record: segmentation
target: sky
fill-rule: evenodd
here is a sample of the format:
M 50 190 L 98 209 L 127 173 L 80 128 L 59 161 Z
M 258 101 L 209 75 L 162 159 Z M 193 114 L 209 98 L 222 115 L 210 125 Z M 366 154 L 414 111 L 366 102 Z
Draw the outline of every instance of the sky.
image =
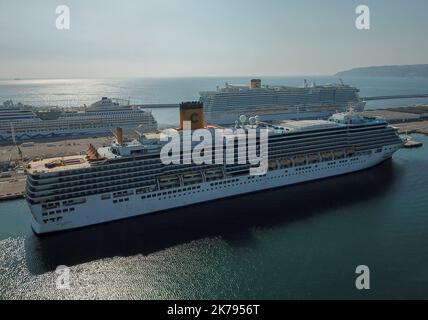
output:
M 428 30 L 428 1 L 422 0 L 244 0 L 59 0 L 29 1 L 25 0 L 0 0 L 0 78 L 86 78 L 109 77 L 166 77 L 189 76 L 328 75 L 355 67 L 379 65 L 428 63 L 428 42 L 425 35 Z M 360 3 L 370 7 L 370 30 L 358 30 L 355 26 L 356 15 L 355 10 Z M 57 16 L 55 10 L 58 5 L 67 5 L 70 9 L 70 30 L 58 30 L 55 24 Z

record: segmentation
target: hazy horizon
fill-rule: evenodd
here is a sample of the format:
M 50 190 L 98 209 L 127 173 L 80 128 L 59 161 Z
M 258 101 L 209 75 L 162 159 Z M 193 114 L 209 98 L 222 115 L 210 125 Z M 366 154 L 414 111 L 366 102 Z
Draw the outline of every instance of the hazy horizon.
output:
M 122 2 L 94 0 L 90 2 L 81 0 L 30 2 L 23 0 L 3 0 L 0 4 L 0 79 L 28 79 L 161 78 L 174 77 L 331 76 L 337 72 L 358 67 L 419 64 L 427 63 L 428 45 L 421 32 L 428 29 L 426 15 L 428 4 L 425 0 L 415 0 L 410 3 L 399 0 L 368 0 L 363 3 L 369 6 L 371 14 L 371 30 L 359 30 L 355 29 L 355 8 L 362 3 L 358 1 L 328 0 L 285 1 L 279 0 L 262 1 L 248 0 L 227 1 L 191 0 L 130 0 Z M 71 13 L 71 29 L 59 31 L 55 28 L 56 7 L 62 4 L 69 6 Z
M 335 77 L 337 72 L 333 74 L 286 74 L 282 75 L 280 74 L 276 75 L 264 74 L 250 74 L 220 75 L 222 74 L 214 75 L 173 75 L 141 76 L 137 75 L 121 76 L 114 76 L 92 77 L 81 77 L 77 76 L 73 77 L 0 77 L 0 80 L 82 80 L 111 79 L 158 79 L 191 78 L 241 78 L 245 77 L 250 79 L 251 78 L 281 78 L 288 77 L 292 78 L 311 77 Z M 354 69 L 365 68 L 390 67 L 401 66 L 412 66 L 410 65 L 378 65 L 376 66 L 371 65 L 367 66 L 360 66 L 347 69 L 339 70 L 337 71 L 346 71 Z M 361 77 L 359 76 L 342 76 L 345 77 Z M 419 76 L 411 76 L 411 78 L 419 78 Z M 414 64 L 417 65 L 428 65 L 428 64 Z M 338 75 L 337 77 L 343 77 Z

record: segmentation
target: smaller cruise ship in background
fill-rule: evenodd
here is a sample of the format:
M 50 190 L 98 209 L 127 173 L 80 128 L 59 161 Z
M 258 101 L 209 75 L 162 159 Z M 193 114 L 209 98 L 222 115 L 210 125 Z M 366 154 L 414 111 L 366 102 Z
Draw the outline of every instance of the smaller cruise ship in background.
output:
M 358 112 L 363 111 L 366 103 L 359 97 L 359 89 L 342 83 L 338 84 L 316 85 L 305 80 L 304 86 L 300 87 L 280 86 L 262 86 L 261 79 L 252 79 L 250 85 L 234 85 L 226 83 L 224 88 L 219 88 L 215 91 L 200 92 L 200 101 L 204 106 L 204 111 L 207 122 L 222 125 L 232 124 L 241 114 L 250 117 L 259 115 L 261 121 L 272 122 L 288 119 L 293 120 L 316 119 L 326 119 L 335 113 L 344 112 L 351 106 Z
M 45 110 L 19 104 L 15 105 L 10 101 L 0 106 L 0 143 L 9 143 L 13 142 L 13 135 L 17 141 L 68 137 L 88 136 L 102 134 L 110 134 L 112 130 L 119 126 L 125 129 L 134 129 L 138 128 L 140 132 L 152 132 L 157 130 L 157 123 L 150 110 L 146 109 L 138 105 L 130 105 L 128 101 L 110 99 L 104 96 L 100 101 L 95 102 L 88 107 L 73 109 L 52 108 Z

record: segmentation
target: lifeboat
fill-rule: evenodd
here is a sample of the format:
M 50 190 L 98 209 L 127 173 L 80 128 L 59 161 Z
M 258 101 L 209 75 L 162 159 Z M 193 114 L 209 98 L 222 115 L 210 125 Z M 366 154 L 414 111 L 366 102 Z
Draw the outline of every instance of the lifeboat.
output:
M 355 150 L 354 148 L 350 148 L 346 150 L 346 155 L 347 157 L 351 157 L 355 155 Z
M 205 172 L 205 176 L 207 181 L 210 181 L 223 178 L 223 171 L 221 170 L 215 169 L 217 170 L 208 170 Z
M 335 151 L 334 152 L 334 156 L 336 159 L 341 158 L 343 158 L 345 154 L 345 151 L 343 150 L 337 150 Z
M 331 152 L 325 152 L 321 153 L 321 156 L 322 160 L 332 160 L 333 156 L 332 156 Z
M 183 174 L 183 182 L 186 186 L 186 184 L 198 183 L 202 182 L 203 178 L 202 177 L 202 173 L 200 172 L 189 172 Z
M 176 187 L 180 186 L 180 181 L 178 176 L 174 175 L 170 176 L 163 176 L 159 177 L 159 185 L 161 189 Z
M 292 160 L 290 159 L 284 159 L 280 160 L 280 165 L 283 167 L 291 167 L 292 165 Z
M 159 177 L 159 181 L 164 182 L 166 182 L 178 180 L 178 177 L 176 175 L 172 175 L 170 176 L 163 176 Z
M 295 165 L 301 165 L 306 164 L 306 158 L 303 156 L 298 156 L 294 158 L 294 161 Z
M 308 162 L 310 163 L 314 163 L 319 162 L 319 156 L 316 154 L 312 154 L 308 155 Z
M 156 185 L 150 185 L 152 186 L 148 186 L 136 189 L 136 193 L 139 194 L 147 193 L 152 192 L 157 190 Z
M 277 162 L 275 161 L 277 160 L 271 160 L 268 162 L 268 166 L 269 170 L 276 170 L 278 166 Z

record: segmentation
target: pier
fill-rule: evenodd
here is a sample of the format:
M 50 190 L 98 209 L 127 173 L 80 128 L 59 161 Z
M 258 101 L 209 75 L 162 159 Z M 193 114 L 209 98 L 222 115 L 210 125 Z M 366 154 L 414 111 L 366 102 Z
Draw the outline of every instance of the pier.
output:
M 428 121 L 420 121 L 416 122 L 410 122 L 406 123 L 394 124 L 395 127 L 397 127 L 400 134 L 411 134 L 413 133 L 427 135 L 428 137 Z
M 177 104 L 147 104 L 139 105 L 140 107 L 149 109 L 153 109 L 170 108 L 178 108 L 179 106 L 178 102 Z
M 365 116 L 372 117 L 380 117 L 384 119 L 389 123 L 392 124 L 408 122 L 416 122 L 421 121 L 421 115 L 413 113 L 407 112 L 396 111 L 391 109 L 378 109 L 376 110 L 368 110 L 363 112 L 364 117 Z
M 384 119 L 398 129 L 399 134 L 409 134 L 413 133 L 427 135 L 428 137 L 428 105 L 424 106 L 408 107 L 386 109 L 368 110 L 363 112 L 363 115 L 371 117 L 380 117 Z
M 57 157 L 80 154 L 87 148 L 90 143 L 97 148 L 109 144 L 111 138 L 107 137 L 101 137 L 97 138 L 85 138 L 56 141 L 34 142 L 25 142 L 20 145 L 22 151 L 24 162 L 33 159 L 40 158 Z M 17 147 L 12 145 L 0 146 L 0 201 L 4 201 L 24 198 L 24 194 L 26 178 L 21 160 Z M 7 170 L 6 167 L 10 170 L 1 172 L 3 170 Z
M 412 140 L 409 140 L 405 142 L 404 147 L 407 148 L 418 148 L 423 146 L 423 143 L 421 142 L 416 141 Z
M 426 98 L 428 97 L 428 93 L 423 93 L 425 94 L 421 94 L 403 95 L 397 95 L 385 96 L 381 96 L 363 97 L 362 99 L 365 101 L 387 100 L 401 99 L 418 98 Z
M 24 198 L 25 182 L 25 176 L 22 174 L 16 174 L 13 179 L 0 179 L 0 201 L 12 200 L 17 199 Z

